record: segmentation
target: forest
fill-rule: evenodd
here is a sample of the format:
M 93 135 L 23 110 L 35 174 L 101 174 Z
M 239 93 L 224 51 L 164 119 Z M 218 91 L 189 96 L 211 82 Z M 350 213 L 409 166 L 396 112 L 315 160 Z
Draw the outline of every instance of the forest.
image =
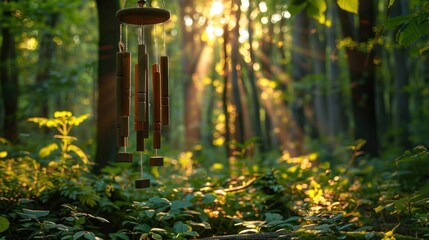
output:
M 0 0 L 0 240 L 19 239 L 111 239 L 115 240 L 182 239 L 429 239 L 429 90 L 429 0 L 176 0 L 129 1 L 125 0 L 52 0 L 34 1 Z M 117 126 L 119 99 L 117 54 L 125 50 L 131 52 L 132 69 L 141 60 L 138 50 L 143 42 L 147 51 L 147 64 L 158 64 L 162 55 L 168 56 L 169 126 L 162 126 L 160 143 L 150 132 L 144 151 L 140 149 L 141 136 L 136 123 L 130 120 L 127 144 L 118 146 Z M 141 27 L 121 22 L 116 15 L 119 10 L 141 7 L 143 1 L 144 8 L 163 9 L 170 13 L 168 21 Z M 137 65 L 131 86 L 131 109 L 138 109 L 141 97 L 137 79 L 142 75 Z M 160 104 L 147 100 L 147 113 Z M 130 162 L 117 161 L 120 154 L 130 155 Z M 151 183 L 147 188 L 139 189 L 138 181 L 144 180 Z M 163 164 L 151 164 L 154 157 L 163 157 Z M 139 119 L 141 113 L 132 112 L 129 119 Z M 155 123 L 147 127 L 151 131 L 160 131 Z M 157 95 L 147 92 L 148 99 Z M 155 81 L 148 84 L 155 90 Z

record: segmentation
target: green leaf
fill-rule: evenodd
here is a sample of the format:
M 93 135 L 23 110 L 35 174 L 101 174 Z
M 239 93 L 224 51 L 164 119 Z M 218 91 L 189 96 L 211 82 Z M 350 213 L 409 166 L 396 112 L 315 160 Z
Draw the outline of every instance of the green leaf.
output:
M 216 198 L 213 194 L 205 194 L 203 198 L 203 203 L 206 204 L 213 204 Z
M 365 239 L 372 239 L 375 235 L 375 233 L 374 232 L 370 232 L 365 234 Z
M 348 223 L 350 224 L 347 224 L 343 226 L 342 226 L 337 230 L 341 231 L 354 225 L 353 223 Z
M 303 217 L 297 216 L 293 216 L 288 218 L 284 221 L 286 222 L 290 222 L 298 220 L 302 218 Z
M 203 222 L 199 223 L 197 222 L 192 221 L 188 222 L 193 226 L 197 226 L 202 227 L 205 229 L 211 229 L 211 227 L 209 223 L 207 222 Z
M 193 204 L 188 201 L 180 200 L 175 200 L 171 202 L 171 210 L 177 210 L 193 206 Z
M 76 232 L 73 236 L 73 240 L 76 240 L 83 236 L 85 236 L 83 235 L 87 232 L 83 231 L 78 231 L 80 232 Z
M 280 220 L 283 220 L 283 216 L 277 213 L 265 213 L 265 220 L 268 222 Z
M 307 1 L 301 2 L 303 1 L 294 1 L 290 6 L 289 4 L 288 11 L 292 14 L 290 15 L 295 15 L 302 11 L 308 4 L 308 2 Z
M 9 220 L 6 218 L 2 216 L 0 216 L 0 233 L 5 231 L 9 228 L 10 224 Z
M 44 221 L 43 224 L 44 228 L 47 229 L 52 229 L 57 228 L 57 224 L 54 222 L 48 221 Z
M 102 217 L 97 216 L 95 217 L 94 218 L 104 223 L 110 223 L 108 220 Z
M 325 13 L 327 9 L 327 5 L 325 1 L 326 0 L 309 0 L 309 4 L 306 10 L 308 15 L 315 19 L 320 23 L 322 24 L 325 23 L 326 19 Z
M 191 232 L 187 232 L 181 233 L 182 236 L 189 237 L 197 237 L 200 235 L 195 231 L 189 231 Z
M 383 23 L 384 27 L 389 28 L 394 28 L 405 23 L 409 22 L 411 18 L 410 15 L 401 15 L 403 16 L 392 17 L 388 19 Z
M 239 234 L 247 234 L 258 233 L 258 230 L 256 229 L 246 229 L 241 231 L 240 230 Z
M 147 224 L 143 224 L 145 223 L 137 225 L 136 225 L 133 230 L 136 231 L 144 233 L 147 233 L 151 231 L 151 227 Z
M 358 14 L 359 5 L 359 1 L 357 0 L 337 0 L 337 3 L 340 8 L 346 11 L 356 14 Z
M 126 233 L 121 232 L 119 233 L 110 233 L 109 236 L 110 239 L 115 240 L 119 239 L 126 240 L 130 240 Z
M 177 222 L 175 222 L 173 228 L 175 233 L 182 233 L 191 231 L 191 227 L 189 225 L 182 223 L 184 222 L 179 221 Z
M 93 232 L 89 232 L 87 231 L 84 235 L 85 238 L 89 240 L 95 240 L 96 238 L 95 234 Z
M 29 219 L 35 218 L 44 217 L 48 215 L 49 213 L 49 211 L 41 210 L 34 210 L 23 208 L 23 213 L 20 213 L 19 211 L 19 215 L 24 218 L 31 218 Z
M 152 233 L 152 235 L 151 235 L 153 239 L 158 240 L 162 240 L 162 236 L 156 233 Z
M 160 228 L 153 228 L 149 231 L 151 232 L 155 232 L 166 233 L 168 232 L 164 229 Z
M 379 206 L 375 208 L 374 207 L 374 211 L 377 213 L 381 212 L 385 207 L 383 206 Z
M 374 227 L 370 226 L 364 226 L 360 228 L 359 228 L 353 231 L 356 232 L 364 232 L 368 230 L 370 230 Z
M 421 33 L 418 25 L 414 19 L 413 20 L 406 24 L 402 26 L 402 27 L 398 32 L 397 36 L 397 40 L 400 44 L 404 46 L 408 46 L 413 43 L 421 37 Z
M 58 149 L 58 145 L 56 143 L 52 143 L 46 146 L 41 149 L 40 148 L 39 155 L 42 158 L 44 158 L 48 156 L 53 152 Z
M 388 7 L 389 9 L 392 5 L 393 7 L 393 5 L 395 1 L 396 0 L 389 0 Z

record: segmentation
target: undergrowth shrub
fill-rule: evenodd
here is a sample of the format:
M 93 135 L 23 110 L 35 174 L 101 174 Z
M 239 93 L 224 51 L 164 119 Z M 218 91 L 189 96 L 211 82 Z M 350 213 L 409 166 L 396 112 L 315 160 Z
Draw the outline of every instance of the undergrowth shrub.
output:
M 70 134 L 72 129 L 84 121 L 88 116 L 75 117 L 69 112 L 57 112 L 52 119 L 34 118 L 30 120 L 42 127 L 54 128 L 58 132 L 49 143 L 38 151 L 26 151 L 11 145 L 4 138 L 0 140 L 0 238 L 13 239 L 39 238 L 47 239 L 185 239 L 217 235 L 274 232 L 292 234 L 311 233 L 321 239 L 325 237 L 339 239 L 350 238 L 349 232 L 363 232 L 363 239 L 392 239 L 399 233 L 423 238 L 429 237 L 428 176 L 424 166 L 428 166 L 428 150 L 421 146 L 409 150 L 395 160 L 368 159 L 361 154 L 362 141 L 350 147 L 350 158 L 342 161 L 321 158 L 317 152 L 293 158 L 286 152 L 274 159 L 271 154 L 266 162 L 247 158 L 244 153 L 237 159 L 239 174 L 231 175 L 224 161 L 215 161 L 213 156 L 207 157 L 201 148 L 196 152 L 184 152 L 165 159 L 167 168 L 150 168 L 145 174 L 153 183 L 150 189 L 134 190 L 133 181 L 141 177 L 137 160 L 131 164 L 113 163 L 103 169 L 101 175 L 92 175 L 90 158 L 78 147 L 78 140 Z M 145 152 L 142 156 L 146 165 L 149 156 Z

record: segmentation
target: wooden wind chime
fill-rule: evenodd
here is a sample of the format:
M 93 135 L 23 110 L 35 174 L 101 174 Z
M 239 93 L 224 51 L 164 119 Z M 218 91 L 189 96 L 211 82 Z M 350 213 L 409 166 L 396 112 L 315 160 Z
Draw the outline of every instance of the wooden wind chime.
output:
M 116 15 L 120 22 L 120 30 L 119 51 L 116 55 L 116 63 L 117 83 L 116 87 L 117 95 L 117 144 L 123 151 L 118 153 L 117 160 L 120 162 L 132 162 L 133 157 L 132 153 L 127 152 L 128 140 L 130 133 L 129 127 L 131 102 L 131 54 L 128 50 L 128 24 L 134 25 L 138 25 L 138 51 L 137 63 L 134 67 L 134 129 L 136 133 L 136 149 L 140 154 L 140 166 L 141 178 L 135 181 L 135 188 L 146 188 L 150 186 L 150 182 L 149 178 L 144 178 L 143 173 L 143 157 L 142 152 L 145 151 L 145 139 L 149 138 L 150 121 L 150 107 L 153 109 L 152 121 L 153 137 L 152 135 L 153 147 L 155 150 L 155 156 L 150 157 L 150 166 L 163 166 L 163 157 L 158 155 L 157 150 L 161 148 L 161 131 L 162 125 L 169 125 L 168 62 L 168 58 L 165 52 L 165 37 L 163 40 L 164 54 L 158 58 L 156 53 L 156 61 L 149 70 L 149 57 L 144 40 L 144 26 L 149 25 L 153 25 L 166 22 L 170 19 L 170 13 L 166 10 L 158 8 L 144 7 L 145 1 L 138 1 L 136 8 L 125 8 L 118 11 Z M 151 71 L 152 83 L 152 104 L 150 104 L 149 93 L 149 71 Z M 124 25 L 125 27 L 125 44 L 122 37 Z M 155 49 L 157 50 L 157 43 L 155 40 Z

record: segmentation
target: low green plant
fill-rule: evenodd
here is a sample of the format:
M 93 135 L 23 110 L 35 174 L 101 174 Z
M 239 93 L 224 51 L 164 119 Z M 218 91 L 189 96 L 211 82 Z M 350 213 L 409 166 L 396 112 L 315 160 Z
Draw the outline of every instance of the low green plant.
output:
M 29 118 L 28 121 L 36 123 L 41 127 L 52 128 L 57 129 L 58 134 L 53 135 L 54 141 L 40 149 L 39 156 L 43 159 L 47 159 L 49 166 L 59 167 L 63 173 L 65 171 L 72 172 L 76 172 L 83 168 L 86 172 L 88 169 L 89 160 L 86 154 L 83 150 L 73 143 L 77 138 L 70 135 L 71 130 L 76 126 L 79 126 L 83 121 L 87 119 L 89 115 L 74 116 L 70 111 L 56 111 L 53 118 L 47 118 L 37 117 Z
M 194 229 L 195 228 L 210 229 L 210 225 L 199 218 L 200 212 L 190 209 L 194 206 L 190 198 L 186 198 L 183 200 L 176 200 L 170 201 L 164 198 L 157 197 L 153 197 L 144 202 L 134 202 L 131 209 L 127 211 L 126 219 L 123 223 L 123 229 L 119 232 L 131 235 L 138 235 L 142 239 L 185 239 L 200 236 Z M 111 237 L 118 236 L 111 233 Z
M 97 239 L 97 233 L 87 229 L 92 224 L 87 224 L 92 220 L 96 220 L 105 223 L 110 223 L 107 219 L 78 211 L 77 207 L 66 205 L 61 206 L 66 208 L 69 213 L 69 215 L 60 219 L 60 223 L 53 221 L 56 217 L 49 216 L 51 211 L 43 210 L 35 210 L 23 208 L 16 213 L 21 217 L 21 227 L 16 232 L 24 232 L 20 235 L 28 236 L 28 239 L 47 239 L 51 238 L 58 239 L 77 239 Z

